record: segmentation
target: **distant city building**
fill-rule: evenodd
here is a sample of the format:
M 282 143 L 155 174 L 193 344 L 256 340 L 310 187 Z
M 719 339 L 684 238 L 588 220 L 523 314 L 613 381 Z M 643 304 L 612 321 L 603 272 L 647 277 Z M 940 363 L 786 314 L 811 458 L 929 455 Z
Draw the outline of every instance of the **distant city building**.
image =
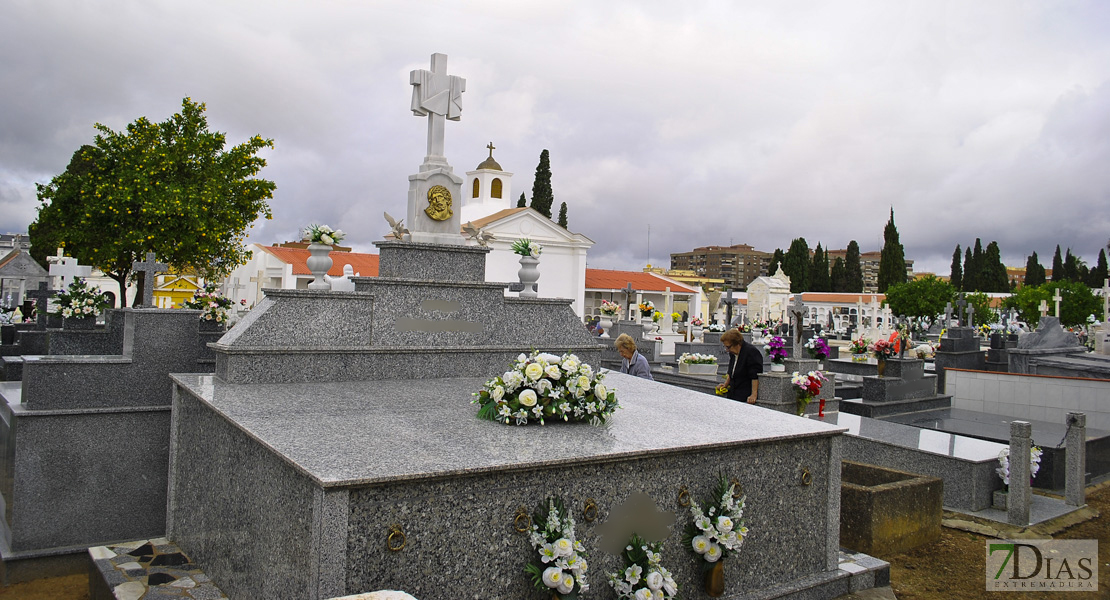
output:
M 748 285 L 758 277 L 766 274 L 773 254 L 756 250 L 752 246 L 743 244 L 728 246 L 709 246 L 696 248 L 690 252 L 671 254 L 671 270 L 691 271 L 696 277 L 722 280 L 725 289 L 746 290 Z

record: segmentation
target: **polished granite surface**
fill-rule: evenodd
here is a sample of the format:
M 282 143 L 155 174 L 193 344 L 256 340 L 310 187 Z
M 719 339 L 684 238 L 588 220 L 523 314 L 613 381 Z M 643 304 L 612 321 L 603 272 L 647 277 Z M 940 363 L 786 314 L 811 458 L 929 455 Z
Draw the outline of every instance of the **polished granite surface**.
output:
M 894 416 L 887 419 L 893 422 L 960 435 L 1007 443 L 1010 437 L 1010 423 L 1014 418 L 1005 416 L 954 408 L 948 408 Z M 1064 423 L 1053 423 L 1028 419 L 1018 419 L 1031 423 L 1033 443 L 1040 446 L 1057 446 L 1063 438 L 1067 428 Z M 1098 439 L 1110 436 L 1110 432 L 1091 428 L 1086 428 L 1086 440 Z
M 844 429 L 814 420 L 795 418 L 754 406 L 612 372 L 603 380 L 608 387 L 615 388 L 622 406 L 605 427 L 560 423 L 519 427 L 476 419 L 477 406 L 470 403 L 471 393 L 483 386 L 483 378 L 458 378 L 303 384 L 229 384 L 208 375 L 174 375 L 174 380 L 302 472 L 326 487 L 574 463 L 607 461 L 678 449 L 723 447 L 793 438 L 835 435 Z
M 890 443 L 898 446 L 975 462 L 982 461 L 996 460 L 1000 451 L 1007 446 L 1002 444 L 969 437 L 882 420 L 841 412 L 828 415 L 823 421 L 846 428 L 848 434 Z

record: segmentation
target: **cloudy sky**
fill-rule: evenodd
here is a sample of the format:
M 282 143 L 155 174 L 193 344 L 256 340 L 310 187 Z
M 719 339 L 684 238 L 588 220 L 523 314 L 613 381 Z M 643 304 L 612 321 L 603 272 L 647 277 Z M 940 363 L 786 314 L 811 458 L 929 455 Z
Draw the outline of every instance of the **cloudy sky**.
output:
M 954 245 L 998 240 L 1007 264 L 1021 265 L 1033 250 L 1048 264 L 1058 243 L 1092 263 L 1110 236 L 1110 5 L 1101 1 L 913 1 L 825 2 L 422 1 L 4 0 L 0 16 L 0 232 L 24 232 L 38 205 L 33 186 L 63 171 L 75 149 L 92 140 L 96 121 L 118 130 L 141 115 L 160 122 L 179 110 L 184 96 L 207 103 L 209 124 L 237 144 L 255 133 L 276 140 L 263 176 L 276 182 L 272 221 L 259 221 L 250 240 L 265 243 L 294 239 L 305 224 L 320 221 L 352 232 L 348 242 L 365 251 L 388 230 L 381 212 L 403 215 L 408 182 L 426 153 L 426 122 L 410 113 L 409 70 L 428 68 L 430 53 L 447 53 L 450 73 L 466 77 L 462 121 L 447 123 L 446 155 L 458 174 L 476 168 L 492 140 L 497 160 L 513 177 L 514 196 L 529 193 L 540 150 L 550 150 L 555 204 L 568 203 L 570 228 L 594 239 L 590 267 L 637 269 L 699 245 L 747 243 L 768 252 L 798 237 L 838 249 L 854 238 L 864 251 L 878 250 L 891 206 L 907 253 L 919 269 L 947 273 Z

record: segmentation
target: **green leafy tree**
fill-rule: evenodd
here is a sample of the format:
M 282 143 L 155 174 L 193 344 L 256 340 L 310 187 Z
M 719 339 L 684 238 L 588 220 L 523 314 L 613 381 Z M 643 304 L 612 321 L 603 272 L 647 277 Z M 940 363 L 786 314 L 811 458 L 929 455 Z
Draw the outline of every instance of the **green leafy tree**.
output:
M 1107 258 L 1105 249 L 1100 249 L 1096 265 L 1090 272 L 1088 278 L 1088 286 L 1095 289 L 1102 288 L 1107 278 L 1110 277 L 1110 272 L 1108 272 Z
M 1052 295 L 1047 285 L 1029 285 L 1027 280 L 1026 284 L 1005 300 L 1003 306 L 1008 309 L 1015 309 L 1020 319 L 1030 326 L 1035 328 L 1039 324 L 1040 314 L 1039 308 L 1042 300 L 1048 303 Z
M 813 256 L 811 267 L 811 279 L 809 291 L 822 292 L 828 292 L 832 291 L 829 262 L 827 253 L 822 249 L 822 245 L 818 243 Z
M 567 204 L 564 202 L 562 202 L 560 208 L 558 220 L 558 225 L 566 230 L 568 226 L 567 217 Z
M 40 203 L 37 218 L 29 227 L 35 253 L 47 253 L 60 245 L 81 262 L 101 269 L 124 288 L 132 273 L 132 263 L 150 252 L 179 271 L 194 272 L 210 280 L 222 277 L 251 256 L 244 243 L 253 221 L 260 216 L 272 217 L 267 201 L 272 197 L 275 183 L 254 177 L 267 163 L 256 154 L 274 143 L 257 135 L 225 151 L 226 135 L 208 130 L 204 104 L 185 98 L 181 112 L 158 124 L 142 116 L 120 133 L 98 123 L 94 144 L 77 150 L 65 172 L 37 187 Z M 146 283 L 140 278 L 140 293 Z
M 904 249 L 899 240 L 899 234 L 894 222 L 894 214 L 892 208 L 889 219 L 884 229 L 884 245 L 882 250 L 878 275 L 878 292 L 883 293 L 892 285 L 906 282 L 906 271 Z
M 523 208 L 527 207 L 527 200 L 525 194 L 522 192 L 519 199 L 517 203 L 517 207 L 519 208 Z
M 791 278 L 791 292 L 802 292 L 809 291 L 810 282 L 811 260 L 808 244 L 804 238 L 800 237 L 794 239 L 784 256 L 782 264 L 784 273 Z
M 974 307 L 973 321 L 972 326 L 995 323 L 1000 321 L 1000 316 L 991 306 L 992 302 L 992 298 L 985 293 L 981 292 L 974 292 L 965 296 L 968 305 Z
M 890 307 L 894 314 L 917 318 L 926 318 L 931 321 L 944 312 L 947 303 L 955 300 L 957 292 L 953 285 L 930 275 L 903 283 L 893 285 L 886 291 L 885 300 Z
M 863 291 L 863 277 L 859 245 L 855 240 L 851 240 L 848 244 L 846 249 L 845 264 L 846 274 L 847 292 L 853 292 L 858 293 Z
M 1038 286 L 1044 284 L 1046 275 L 1044 267 L 1040 263 L 1036 252 L 1034 252 L 1028 257 L 1026 265 L 1024 282 L 1022 286 Z
M 1060 322 L 1066 326 L 1078 326 L 1086 324 L 1088 316 L 1093 315 L 1097 318 L 1101 317 L 1102 301 L 1084 283 L 1062 281 L 1060 282 L 1049 282 L 1037 287 L 1026 286 L 1007 299 L 1006 306 L 1016 308 L 1023 319 L 1032 326 L 1039 322 L 1041 299 L 1047 303 L 1049 315 L 1055 315 L 1055 303 L 1052 299 L 1058 290 L 1061 297 L 1060 310 Z
M 553 196 L 549 155 L 548 149 L 544 149 L 541 153 L 538 165 L 536 169 L 532 192 L 531 207 L 545 216 L 550 219 L 552 215 Z
M 961 262 L 961 247 L 958 243 L 953 254 L 950 272 L 950 283 L 953 288 L 961 291 L 963 283 L 963 274 Z
M 768 275 L 774 275 L 782 264 L 784 257 L 784 253 L 780 248 L 776 248 L 772 255 L 772 257 L 768 267 Z
M 1052 270 L 1051 281 L 1056 282 L 1066 279 L 1066 275 L 1062 256 L 1060 246 L 1057 244 L 1052 263 Z
M 847 292 L 847 275 L 844 261 L 841 257 L 837 257 L 833 263 L 830 274 L 830 278 L 831 288 L 833 292 Z

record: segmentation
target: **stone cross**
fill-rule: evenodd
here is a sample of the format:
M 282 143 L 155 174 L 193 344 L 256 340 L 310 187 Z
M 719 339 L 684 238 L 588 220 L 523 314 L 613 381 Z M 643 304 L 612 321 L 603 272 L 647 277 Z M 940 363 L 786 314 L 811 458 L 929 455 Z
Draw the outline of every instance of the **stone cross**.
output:
M 625 296 L 626 309 L 627 313 L 627 318 L 631 320 L 631 307 L 632 295 L 637 291 L 632 287 L 631 282 L 628 282 L 626 287 L 623 291 Z
M 664 294 L 664 306 L 662 322 L 669 327 L 673 321 L 670 315 L 674 312 L 673 303 L 673 294 L 670 287 L 666 286 Z
M 1048 306 L 1047 301 L 1042 299 L 1039 308 L 1040 316 L 1043 317 L 1047 316 L 1048 312 Z
M 88 277 L 91 273 L 91 266 L 80 266 L 77 260 L 71 257 L 50 257 L 52 263 L 49 267 L 49 274 L 58 278 L 58 282 L 61 289 L 66 289 L 77 277 Z
M 795 294 L 794 302 L 790 308 L 790 315 L 792 324 L 794 329 L 793 342 L 793 358 L 798 359 L 804 356 L 804 343 L 802 329 L 803 317 L 805 309 L 805 305 L 802 298 L 802 293 Z
M 61 261 L 64 257 L 64 249 L 60 247 L 56 249 L 56 255 L 52 256 L 48 256 L 47 259 L 48 263 L 53 264 Z
M 1102 290 L 1103 294 L 1104 310 L 1104 315 L 1103 322 L 1105 323 L 1110 320 L 1110 279 L 1106 279 L 1104 282 L 1104 286 Z
M 953 307 L 951 302 L 947 302 L 945 309 L 945 315 L 944 328 L 950 327 L 951 322 L 951 318 Z
M 962 327 L 970 325 L 964 322 L 964 308 L 967 304 L 962 292 L 956 302 L 957 308 L 958 306 L 957 313 L 958 326 Z
M 265 272 L 261 269 L 257 271 L 257 275 L 250 278 L 250 282 L 255 283 L 255 297 L 252 303 L 256 303 L 261 295 L 262 294 L 261 290 L 264 282 L 264 278 Z
M 734 298 L 732 289 L 729 289 L 725 298 L 720 301 L 726 305 L 726 321 L 725 325 L 726 329 L 731 328 L 733 316 L 733 308 L 739 299 Z
M 1054 294 L 1053 298 L 1052 298 L 1055 304 L 1055 315 L 1058 319 L 1060 316 L 1060 305 L 1062 298 L 1059 291 L 1059 288 L 1057 288 Z
M 856 301 L 857 312 L 856 314 L 857 318 L 855 323 L 858 327 L 862 327 L 863 307 L 862 298 L 857 295 L 857 303 Z
M 36 329 L 40 331 L 46 330 L 47 326 L 47 311 L 48 299 L 55 294 L 59 290 L 48 289 L 47 282 L 40 282 L 37 290 L 27 291 L 25 295 L 35 300 L 36 314 Z
M 154 252 L 148 252 L 144 261 L 134 261 L 132 268 L 135 273 L 144 273 L 143 300 L 141 306 L 145 308 L 152 308 L 155 283 L 157 274 L 164 272 L 168 269 L 168 264 L 156 262 Z
M 233 277 L 228 280 L 228 289 L 232 292 L 228 295 L 234 300 L 235 299 L 239 291 L 244 289 L 247 287 L 240 283 L 238 277 Z
M 465 89 L 465 78 L 447 75 L 447 55 L 436 53 L 431 55 L 431 70 L 415 70 L 410 72 L 410 83 L 413 87 L 411 109 L 415 116 L 428 117 L 428 132 L 427 153 L 428 157 L 444 157 L 444 129 L 445 119 L 457 121 L 461 118 L 461 96 Z
M 969 304 L 967 307 L 967 327 L 974 327 L 974 322 L 973 318 L 975 311 L 974 306 Z

